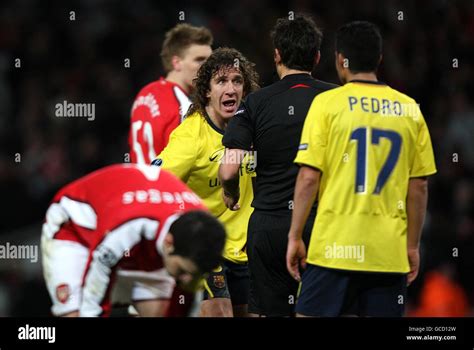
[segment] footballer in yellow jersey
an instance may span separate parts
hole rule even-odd
[[[217,176],[219,165],[224,153],[224,147],[221,143],[224,131],[215,125],[206,113],[196,111],[188,116],[171,134],[169,143],[158,157],[161,167],[173,173],[185,182],[203,201],[212,214],[218,218],[225,226],[228,233],[228,237],[224,251],[224,257],[228,260],[240,264],[248,262],[245,250],[248,218],[251,213],[251,204],[253,197],[251,178],[254,174],[254,170],[246,160],[240,170],[242,180],[240,188],[241,198],[239,211],[232,211],[227,209],[222,199],[222,190]]]
[[[153,163],[173,173],[186,183],[203,201],[212,214],[224,224],[227,234],[227,239],[224,251],[224,262],[221,268],[210,274],[205,284],[205,299],[201,307],[201,316],[229,316],[233,314],[241,316],[246,314],[248,287],[248,273],[246,249],[248,220],[252,211],[251,204],[253,199],[252,178],[255,174],[252,161],[248,158],[244,160],[240,169],[240,210],[234,211],[227,208],[222,198],[222,188],[218,178],[218,169],[225,150],[222,141],[226,125],[237,109],[243,97],[257,87],[257,77],[252,64],[235,49],[222,48],[214,51],[200,69],[194,82],[196,91],[192,105],[185,120],[172,132],[168,145]]]
[[[432,146],[427,126],[416,102],[411,98],[377,81],[375,72],[381,58],[381,38],[377,28],[368,22],[354,22],[340,28],[337,34],[336,68],[344,86],[318,95],[313,102],[306,119],[295,163],[301,165],[295,192],[295,208],[289,236],[287,263],[290,273],[299,278],[298,260],[305,258],[309,268],[303,273],[301,293],[296,312],[304,315],[337,316],[346,312],[374,316],[401,316],[405,294],[408,272],[408,283],[418,269],[419,259],[417,252],[423,219],[426,209],[426,177],[436,172]],[[313,201],[319,188],[318,210],[307,253],[298,239],[301,222]],[[345,300],[337,295],[347,295]]]

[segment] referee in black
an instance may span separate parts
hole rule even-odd
[[[271,34],[274,48],[274,59],[277,72],[281,80],[248,96],[229,123],[223,141],[226,151],[220,166],[219,175],[223,188],[223,198],[228,208],[238,211],[239,187],[239,176],[242,158],[250,151],[254,152],[257,173],[254,199],[252,205],[255,209],[249,221],[247,247],[250,280],[249,313],[264,316],[293,316],[297,293],[298,284],[287,271],[286,264],[287,235],[291,224],[292,203],[298,168],[293,162],[297,153],[304,121],[315,95],[337,86],[313,78],[310,73],[319,62],[322,33],[310,17],[299,15],[292,18],[279,18]],[[316,212],[315,207],[307,222],[303,239],[308,243]]]

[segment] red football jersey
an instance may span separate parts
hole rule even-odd
[[[163,242],[170,225],[181,213],[194,210],[206,210],[199,197],[177,178],[159,167],[134,164],[123,164],[109,166],[96,171],[67,185],[57,193],[48,209],[43,227],[43,236],[53,239],[77,242],[87,247],[91,252],[83,278],[83,293],[80,313],[84,316],[108,315],[111,309],[110,302],[110,290],[114,280],[117,267],[127,270],[154,271],[164,268],[161,253]]]
[[[179,125],[186,113],[191,103],[187,95],[179,86],[164,79],[160,78],[159,80],[149,84],[142,89],[137,96],[133,104],[131,112],[131,125],[129,133],[129,142],[131,158],[131,163],[146,164],[150,164],[157,155],[164,149],[168,142],[170,133]]]
[[[120,164],[102,168],[67,185],[56,194],[51,205],[47,211],[44,229],[51,238],[79,242],[92,250],[108,236],[114,235],[118,237],[117,253],[121,248],[120,257],[125,254],[124,265],[129,261],[135,261],[136,268],[143,270],[151,270],[161,267],[160,257],[155,253],[150,255],[155,256],[154,263],[146,262],[140,263],[141,257],[133,258],[139,244],[150,242],[150,248],[154,247],[159,234],[175,214],[198,209],[205,210],[201,200],[183,183],[173,175],[158,167],[129,164]],[[127,238],[120,239],[120,235]]]

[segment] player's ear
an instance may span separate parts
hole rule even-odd
[[[275,47],[274,54],[274,60],[275,64],[280,64],[281,62],[281,58],[279,50],[276,48]]]
[[[321,56],[320,51],[318,50],[316,55],[315,58],[315,66],[317,66],[319,64]]]
[[[174,238],[172,234],[170,233],[168,233],[165,238],[163,246],[166,253],[169,254],[173,253],[174,249]]]
[[[336,51],[336,60],[338,67],[345,67],[344,63],[345,61],[345,57],[340,53]]]
[[[182,68],[182,64],[181,63],[182,61],[180,57],[176,55],[174,55],[171,60],[172,66],[173,66],[173,70],[180,72]]]

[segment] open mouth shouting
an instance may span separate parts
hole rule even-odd
[[[237,100],[234,98],[228,98],[223,100],[222,99],[222,104],[223,110],[227,113],[235,113],[237,109]]]

